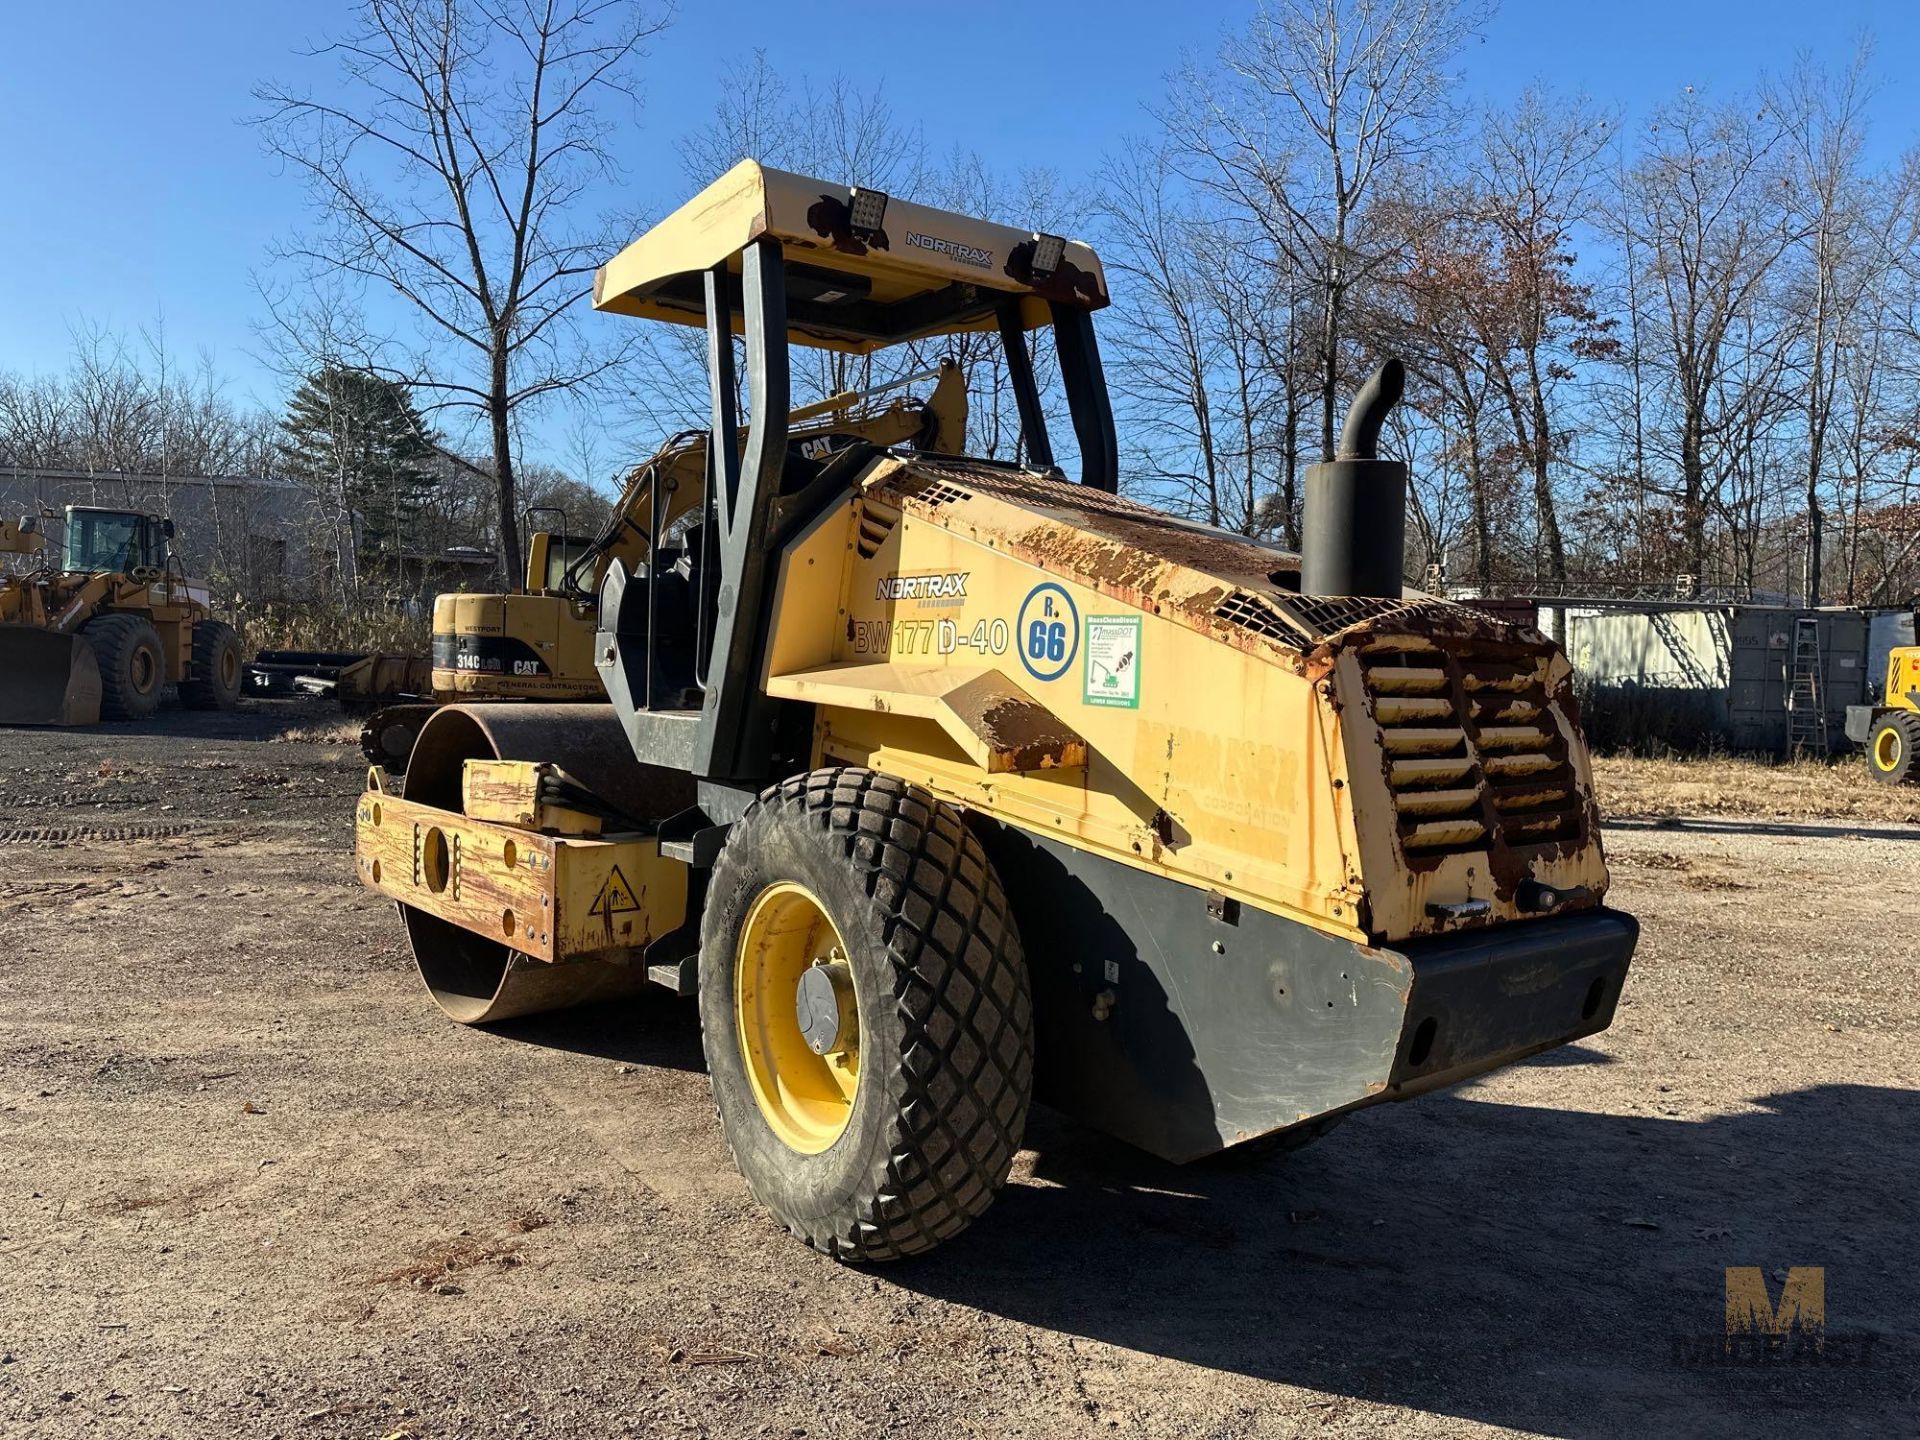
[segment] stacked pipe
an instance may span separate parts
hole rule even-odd
[[[1403,591],[1406,467],[1401,462],[1377,458],[1379,438],[1384,422],[1404,391],[1405,370],[1398,358],[1389,358],[1375,371],[1356,396],[1344,425],[1335,459],[1309,466],[1305,478],[1301,574],[1301,592],[1306,595],[1400,597]]]

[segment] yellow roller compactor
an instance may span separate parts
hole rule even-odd
[[[847,1261],[927,1251],[981,1215],[1005,1179],[1034,1098],[1173,1161],[1315,1137],[1350,1110],[1443,1087],[1608,1026],[1636,943],[1633,919],[1609,908],[1591,775],[1563,655],[1538,632],[1401,589],[1405,469],[1374,454],[1401,372],[1389,361],[1358,397],[1337,459],[1310,471],[1303,557],[1118,498],[1117,445],[1092,325],[1108,287],[1090,248],[744,162],[602,267],[598,310],[706,328],[713,416],[706,473],[632,559],[608,565],[599,586],[594,660],[611,704],[452,705],[427,720],[397,794],[376,769],[356,814],[362,880],[398,902],[426,986],[453,1019],[479,1024],[658,984],[696,996],[718,1112],[737,1164],[768,1209],[805,1241]],[[966,332],[999,336],[1026,464],[856,442],[810,464],[786,444],[791,345],[861,353]],[[1031,361],[1035,331],[1049,331],[1075,442],[1076,483],[1057,464]]]

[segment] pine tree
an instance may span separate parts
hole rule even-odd
[[[419,513],[441,480],[434,462],[438,446],[405,385],[359,369],[328,365],[307,378],[292,395],[282,427],[281,451],[289,476],[336,498],[360,514],[362,548],[369,552],[395,553],[417,533]]]

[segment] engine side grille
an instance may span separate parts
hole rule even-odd
[[[930,507],[973,498],[972,492],[939,478],[923,474],[909,473],[894,478],[893,486],[902,494]]]
[[[1235,590],[1217,605],[1213,613],[1215,618],[1266,637],[1297,644],[1299,637],[1294,627],[1289,626],[1286,616],[1270,598],[1245,590]]]
[[[857,551],[860,557],[870,559],[875,555],[898,523],[898,514],[862,501],[859,504],[859,519],[856,542]]]
[[[1358,623],[1414,613],[1431,608],[1452,608],[1448,602],[1433,600],[1371,597],[1313,596],[1288,594],[1276,597],[1276,602],[1316,638],[1329,636]]]
[[[1401,847],[1412,857],[1560,843],[1582,837],[1586,815],[1563,739],[1551,713],[1543,677],[1546,652],[1497,653],[1458,646],[1442,649],[1405,637],[1383,637],[1368,644],[1360,656],[1365,686],[1386,759],[1387,782],[1396,806]]]
[[[1490,628],[1496,623],[1489,617],[1451,602],[1422,597],[1402,598],[1304,596],[1285,591],[1265,593],[1236,588],[1217,604],[1212,614],[1218,620],[1305,649],[1356,625],[1390,620],[1400,623],[1416,622],[1425,615],[1444,620],[1458,628]]]

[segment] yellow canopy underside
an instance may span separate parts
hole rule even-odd
[[[750,160],[742,162],[621,251],[596,272],[595,309],[691,325],[706,325],[705,272],[724,264],[731,275],[739,275],[741,251],[762,237],[780,241],[786,261],[790,343],[860,353],[931,336],[992,330],[998,325],[997,306],[1015,296],[1024,329],[1046,323],[1054,302],[1092,310],[1110,303],[1101,264],[1089,245],[1069,241],[1052,276],[1036,279],[1029,268],[1035,237],[1029,232],[889,198],[879,232],[863,240],[847,227],[848,188],[765,167]],[[732,329],[743,328],[736,308]]]

